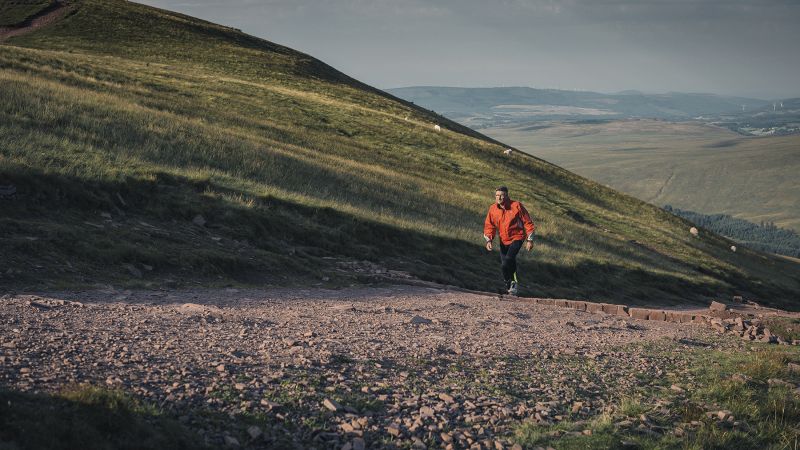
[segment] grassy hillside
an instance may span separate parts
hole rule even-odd
[[[723,213],[754,222],[774,222],[779,226],[800,230],[800,187],[796,175],[800,170],[800,136],[745,137],[725,129],[690,123],[674,123],[645,120],[575,124],[560,124],[548,126],[484,129],[487,134],[577,173],[657,205],[670,205],[707,214]]]
[[[0,27],[16,25],[23,22],[46,8],[51,4],[51,0],[5,0],[0,5]]]
[[[120,0],[86,0],[77,3],[77,12],[48,28],[9,40],[0,47],[0,79],[5,95],[0,107],[0,184],[17,187],[16,200],[1,200],[0,249],[4,257],[0,287],[21,289],[91,286],[100,283],[131,286],[172,286],[190,284],[342,285],[371,279],[351,268],[365,261],[424,279],[480,289],[498,288],[498,254],[485,254],[481,236],[483,218],[497,184],[509,184],[512,196],[527,203],[539,228],[536,250],[522,261],[523,294],[646,303],[700,301],[716,295],[742,294],[791,307],[800,290],[800,269],[796,263],[750,252],[729,253],[729,241],[706,233],[699,240],[688,235],[689,224],[652,206],[527,155],[502,156],[502,146],[442,118],[359,83],[311,57],[225,27]],[[434,132],[433,123],[443,124],[442,132]]]

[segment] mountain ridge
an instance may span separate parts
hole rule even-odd
[[[412,86],[414,87],[386,89],[391,93],[429,108],[447,116],[480,128],[505,123],[520,123],[533,118],[540,120],[562,118],[587,118],[610,119],[641,117],[672,119],[690,119],[705,114],[736,113],[744,103],[756,108],[762,108],[771,105],[771,101],[749,98],[702,93],[680,93],[646,94],[639,92],[629,92],[609,94],[587,91],[573,91],[519,87],[466,88],[434,86]],[[515,114],[500,107],[510,105],[541,105],[588,108],[593,109],[584,113],[549,111],[533,111],[527,116],[521,113]]]

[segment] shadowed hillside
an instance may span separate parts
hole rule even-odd
[[[539,229],[535,251],[522,259],[523,294],[636,303],[702,301],[711,296],[741,294],[790,307],[800,291],[800,269],[794,263],[748,251],[730,253],[728,240],[712,235],[690,236],[687,221],[525,154],[505,157],[499,144],[436,115],[361,84],[308,55],[212,23],[124,1],[88,0],[76,3],[77,11],[52,26],[8,40],[0,48],[0,79],[5,95],[0,107],[0,185],[15,187],[15,197],[1,200],[0,251],[5,257],[0,286],[17,289],[90,286],[102,283],[143,286],[254,284],[338,286],[380,280],[386,270],[403,271],[421,279],[480,289],[497,289],[497,254],[487,255],[481,243],[482,221],[496,185],[508,184],[512,197],[528,204]]]

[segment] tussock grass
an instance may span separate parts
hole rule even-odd
[[[634,396],[628,396],[621,399],[619,403],[619,408],[618,413],[624,416],[629,417],[636,417],[645,412],[648,409],[642,403],[642,399]]]
[[[521,256],[522,294],[632,303],[704,301],[710,296],[743,294],[786,306],[800,288],[799,269],[791,263],[744,251],[730,255],[728,241],[714,236],[692,239],[685,221],[540,160],[522,155],[503,157],[501,145],[470,130],[362,84],[301,53],[219,26],[180,15],[117,0],[80,1],[77,12],[51,27],[12,39],[0,49],[0,77],[5,98],[0,107],[0,183],[16,185],[19,195],[16,201],[4,201],[0,245],[8,265],[0,271],[0,285],[21,289],[113,283],[139,286],[230,283],[271,284],[319,283],[325,277],[333,286],[365,281],[359,276],[336,271],[337,260],[367,260],[429,280],[492,291],[499,287],[497,255],[482,251],[482,223],[496,185],[505,184],[530,208],[539,229],[534,253]],[[131,278],[128,265],[144,269],[142,278]],[[209,222],[201,228],[191,223],[198,213]],[[433,123],[442,124],[443,132],[434,132]]]

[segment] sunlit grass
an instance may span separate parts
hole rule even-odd
[[[800,444],[800,399],[789,388],[769,383],[770,379],[780,379],[790,383],[798,381],[798,377],[788,372],[786,363],[800,360],[800,352],[793,347],[775,349],[762,345],[755,346],[755,351],[716,351],[705,349],[675,349],[673,343],[648,347],[648,353],[666,352],[672,354],[677,351],[688,371],[672,381],[691,388],[685,397],[647,385],[613,401],[612,411],[599,414],[588,421],[565,420],[555,424],[520,423],[515,431],[515,440],[526,448],[551,446],[558,449],[635,447],[645,449],[708,449],[795,448]],[[659,433],[641,433],[636,425],[642,415],[662,427]],[[718,423],[716,412],[721,410],[730,411],[738,425]],[[590,434],[580,435],[586,429],[592,430]]]

